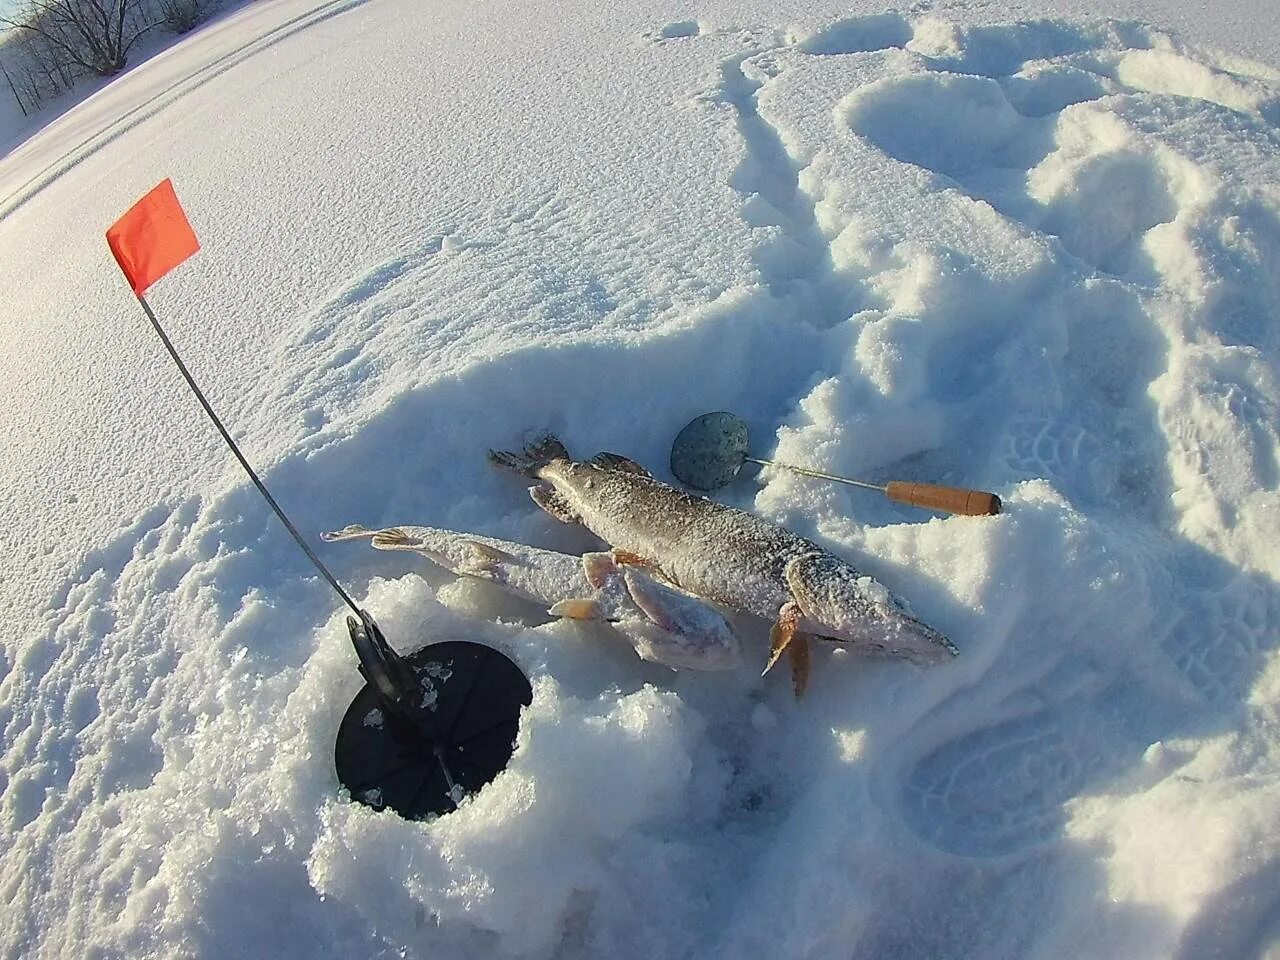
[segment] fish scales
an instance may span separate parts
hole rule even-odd
[[[789,652],[797,696],[803,690],[809,667],[808,635],[855,644],[862,652],[932,663],[957,654],[955,643],[912,615],[905,603],[878,582],[810,540],[745,511],[683,492],[654,479],[644,467],[615,453],[600,453],[587,462],[575,461],[555,436],[545,435],[519,452],[489,451],[490,462],[541,482],[528,490],[540,508],[568,524],[582,524],[610,545],[621,562],[646,564],[684,591],[770,620],[768,670],[782,653]]]
[[[425,555],[446,569],[495,582],[517,596],[536,602],[545,602],[550,598],[588,595],[593,591],[586,579],[580,557],[544,550],[513,542],[470,534],[461,535],[453,531],[430,527],[405,525],[397,528],[417,543],[414,550]],[[482,563],[472,544],[483,544],[508,558],[500,563]]]
[[[786,585],[785,568],[794,557],[826,552],[813,542],[744,511],[705,498],[694,496],[647,476],[565,460],[555,460],[536,469],[535,476],[550,483],[591,531],[612,546],[641,556],[674,583],[695,594],[770,619],[790,596]]]
[[[744,511],[682,491],[656,480],[632,460],[607,452],[585,462],[574,460],[559,439],[546,435],[520,452],[490,451],[492,463],[540,482],[529,490],[535,502],[561,521],[582,524],[613,547],[626,563],[631,555],[688,593],[774,621],[769,668],[796,636],[812,635],[854,644],[867,654],[903,657],[920,662],[936,662],[959,652],[947,637],[915,618],[903,602],[881,584],[812,541]],[[803,642],[792,650],[797,694],[807,674],[807,649]]]

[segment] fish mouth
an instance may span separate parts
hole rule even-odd
[[[925,665],[942,662],[958,655],[960,651],[949,638],[925,624],[908,615],[899,613],[872,627],[864,637],[863,642],[877,647],[886,655],[906,659],[914,663]]]
[[[799,624],[801,630],[824,639],[854,648],[860,655],[889,659],[904,659],[916,664],[927,665],[943,662],[959,655],[959,650],[949,638],[908,615],[882,616],[842,629],[833,629],[829,621],[817,620],[806,613]]]

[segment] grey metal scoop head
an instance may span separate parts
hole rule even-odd
[[[748,427],[744,420],[728,412],[720,411],[702,415],[689,422],[680,432],[673,443],[670,464],[673,475],[685,486],[701,491],[712,491],[727,485],[737,476],[748,457]]]
[[[777,467],[803,475],[882,493],[891,501],[957,515],[986,516],[1001,513],[1001,502],[996,494],[985,491],[913,481],[891,481],[881,484],[751,456],[748,451],[748,430],[746,422],[731,413],[721,411],[698,416],[683,428],[674,441],[671,456],[671,472],[687,487],[704,492],[718,489],[732,481],[746,462]]]

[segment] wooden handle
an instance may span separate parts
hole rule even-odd
[[[977,516],[998,514],[1001,509],[1001,502],[998,496],[988,492],[922,483],[894,481],[887,485],[885,492],[890,499],[898,502],[960,515]]]

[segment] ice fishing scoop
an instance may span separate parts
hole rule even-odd
[[[962,488],[905,481],[894,481],[881,485],[755,457],[749,456],[748,427],[744,420],[731,413],[721,411],[702,415],[689,422],[678,434],[673,444],[670,464],[672,472],[681,483],[693,489],[705,492],[719,489],[733,480],[747,462],[784,468],[800,474],[882,492],[892,501],[949,513],[974,516],[999,514],[1001,507],[1000,498],[992,493]]]

